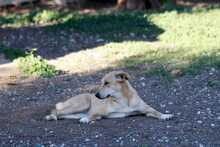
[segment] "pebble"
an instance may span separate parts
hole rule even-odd
[[[86,143],[87,142],[91,140],[88,138],[85,139]]]
[[[165,110],[166,113],[170,113],[170,111],[169,110]]]
[[[143,77],[141,77],[140,80],[145,80],[145,78]]]
[[[171,128],[171,126],[169,125],[167,125],[166,128]]]
[[[204,147],[204,145],[200,143],[199,146],[200,147]]]
[[[168,102],[169,105],[173,105],[173,102]]]
[[[130,33],[130,36],[134,37],[136,35],[134,33]]]
[[[97,39],[96,42],[104,42],[104,39]]]
[[[211,127],[215,127],[215,124],[211,123]]]
[[[181,112],[178,112],[177,114],[178,116],[181,115]]]
[[[50,146],[48,147],[56,147],[56,145],[54,144],[50,144]]]
[[[200,120],[198,120],[197,123],[201,124],[204,123]]]

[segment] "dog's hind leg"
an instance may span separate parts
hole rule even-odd
[[[68,100],[64,102],[61,102],[56,104],[56,108],[53,110],[52,110],[51,114],[46,116],[45,119],[48,120],[56,120],[60,118],[65,118],[61,116],[65,116],[69,117],[67,115],[79,113],[87,111],[90,107],[91,103],[90,99],[85,95],[85,98],[83,94],[81,98],[80,96],[80,100],[77,101],[73,100],[74,98]]]

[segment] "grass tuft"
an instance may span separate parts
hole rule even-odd
[[[33,52],[35,51],[33,50],[29,53],[27,53],[25,57],[20,57],[15,60],[14,60],[18,67],[23,73],[27,75],[31,75],[45,77],[50,77],[54,76],[59,73],[58,72],[55,68],[54,66],[48,64],[47,61],[39,56],[35,57]]]

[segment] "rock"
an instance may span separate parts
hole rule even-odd
[[[177,77],[179,77],[183,75],[183,71],[179,69],[175,69],[170,72],[172,76]]]
[[[215,124],[213,123],[211,123],[211,127],[215,127]]]
[[[85,139],[86,143],[87,142],[91,140],[88,138]]]
[[[200,147],[204,147],[204,145],[200,143],[199,146]]]
[[[204,123],[200,120],[198,120],[197,123],[201,124]]]

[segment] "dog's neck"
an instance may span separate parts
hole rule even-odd
[[[123,82],[125,83],[121,83],[122,88],[122,92],[123,96],[122,94],[122,100],[128,104],[128,107],[131,103],[133,98],[136,97],[137,93],[135,89],[132,87],[128,81]]]

